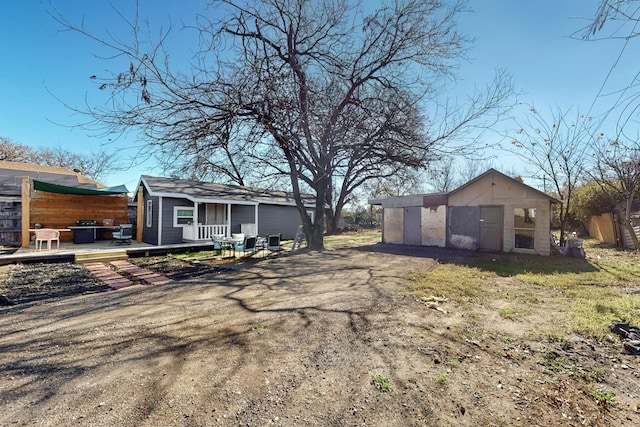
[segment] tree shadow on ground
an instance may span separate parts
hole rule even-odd
[[[453,264],[478,268],[485,271],[492,272],[501,277],[509,277],[524,273],[545,274],[557,274],[595,272],[601,269],[586,259],[555,255],[547,256],[524,254],[488,252],[423,246],[411,246],[379,243],[374,245],[360,247],[358,250],[421,258],[428,258],[443,264]]]

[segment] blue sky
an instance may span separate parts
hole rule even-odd
[[[498,67],[504,68],[513,76],[523,103],[534,104],[540,111],[556,106],[598,114],[606,110],[609,100],[596,97],[622,46],[620,41],[587,42],[569,38],[572,34],[587,24],[596,9],[598,0],[470,0],[469,11],[459,18],[459,29],[469,36],[476,39],[469,52],[470,62],[460,65],[460,80],[451,93],[462,97],[466,88],[485,85]],[[22,144],[41,147],[61,147],[79,153],[95,153],[102,147],[114,151],[127,148],[126,140],[104,146],[108,140],[72,126],[84,120],[64,107],[56,97],[72,105],[83,106],[86,95],[89,102],[100,102],[100,95],[89,77],[116,68],[94,57],[101,52],[95,43],[76,34],[61,31],[61,27],[47,13],[49,2],[34,0],[0,0],[0,135]],[[133,1],[121,0],[51,0],[52,4],[71,21],[78,22],[84,17],[86,27],[99,32],[107,30],[114,34],[121,34],[124,30],[110,5],[130,11]],[[175,32],[182,21],[189,22],[197,11],[203,11],[206,0],[173,1],[169,0],[141,0],[141,13],[153,21],[172,22]],[[637,68],[631,61],[631,51],[627,51],[626,57],[608,80],[605,92],[628,85]],[[132,190],[141,174],[161,174],[162,171],[145,165],[104,178],[106,185],[126,184]],[[513,160],[507,155],[495,161],[496,166]],[[487,135],[488,141],[497,136]]]

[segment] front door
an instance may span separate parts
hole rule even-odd
[[[421,207],[404,207],[404,228],[403,245],[411,245],[418,246],[422,244],[421,219]]]
[[[491,251],[502,251],[502,245],[503,217],[501,206],[480,206],[480,230],[479,249]]]

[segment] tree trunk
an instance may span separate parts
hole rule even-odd
[[[564,210],[564,201],[562,206],[561,204],[559,219],[560,227],[559,246],[564,247],[566,239],[565,224],[566,226],[566,214]]]
[[[323,240],[324,232],[323,228],[316,224],[312,228],[310,232],[306,236],[307,240],[308,248],[312,250],[316,250],[320,251],[324,249],[324,245]]]
[[[338,225],[339,217],[336,215],[334,213],[330,208],[326,212],[327,216],[326,221],[326,227],[327,225],[326,234],[329,235],[333,235],[337,233],[338,229]]]
[[[307,240],[308,248],[312,250],[324,250],[324,241],[323,241],[326,218],[325,209],[325,202],[324,192],[326,187],[322,187],[322,182],[320,182],[316,194],[316,199],[315,212],[313,221],[312,223],[307,215],[304,222],[305,226],[305,232]]]

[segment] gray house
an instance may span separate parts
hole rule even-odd
[[[301,220],[292,194],[280,191],[167,178],[142,175],[138,188],[138,192],[135,197],[141,208],[142,218],[138,218],[138,226],[142,226],[142,238],[143,242],[155,245],[175,244],[185,242],[209,241],[213,235],[222,235],[229,236],[233,233],[264,236],[271,234],[282,234],[282,239],[290,239],[294,238]],[[314,199],[307,196],[303,199],[309,215],[313,216]]]
[[[549,255],[551,251],[550,238],[550,226],[552,214],[552,205],[560,202],[546,194],[496,170],[492,169],[448,193],[411,195],[369,200],[369,204],[383,207],[383,242],[388,243],[419,246],[430,246]]]

